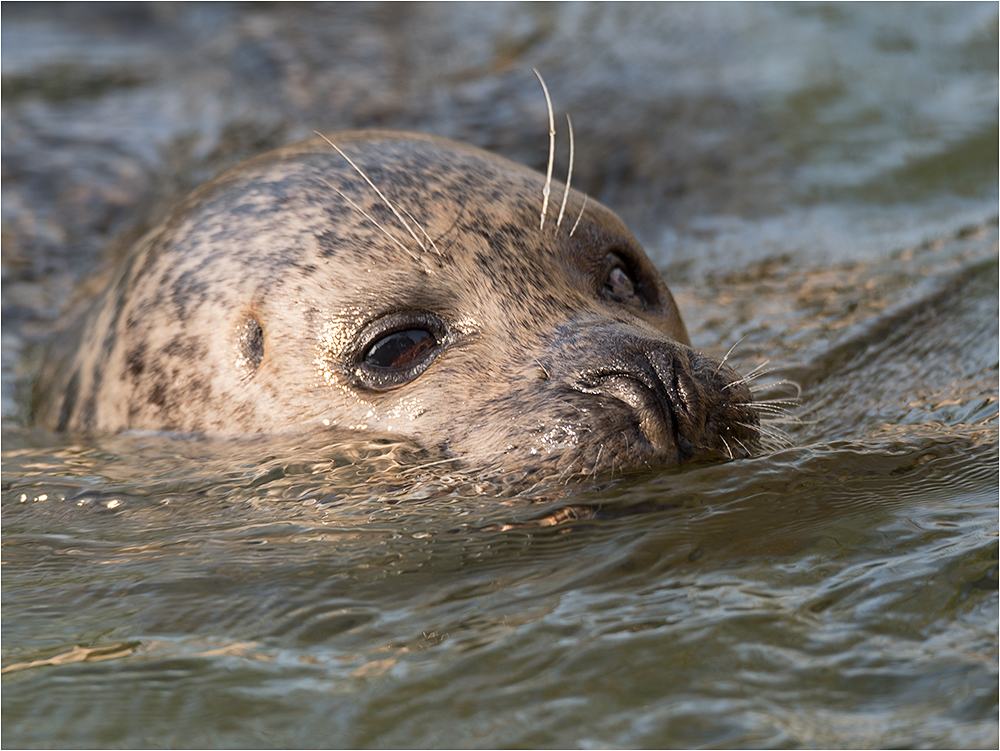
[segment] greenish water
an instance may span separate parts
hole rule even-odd
[[[997,5],[458,6],[139,7],[113,17],[85,7],[62,19],[3,5],[3,653],[2,740],[6,747],[997,747],[998,274],[997,247]],[[416,447],[332,435],[222,442],[135,434],[70,438],[34,430],[25,419],[26,384],[73,282],[95,267],[112,237],[135,232],[177,194],[228,162],[319,129],[373,125],[420,129],[481,144],[529,164],[545,166],[544,118],[530,66],[539,66],[577,128],[578,184],[624,216],[671,284],[697,346],[720,356],[741,339],[732,359],[743,372],[765,360],[802,387],[799,406],[767,424],[783,436],[752,460],[517,492],[463,470],[437,470]]]

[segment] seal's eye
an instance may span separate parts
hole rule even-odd
[[[603,276],[604,281],[601,294],[604,298],[615,302],[642,307],[646,307],[646,301],[640,290],[640,285],[634,277],[623,259],[617,253],[610,253],[605,257]]]
[[[634,286],[631,279],[621,267],[615,267],[611,271],[605,284],[606,293],[610,296],[623,297],[632,297],[635,293]]]
[[[436,344],[436,340],[431,332],[423,329],[411,329],[390,334],[375,342],[367,351],[364,356],[364,362],[371,367],[386,369],[401,369],[410,367]]]
[[[449,340],[448,329],[445,323],[435,315],[424,311],[394,313],[376,320],[361,332],[353,356],[353,375],[358,385],[364,388],[377,391],[389,390],[413,381],[427,369]]]

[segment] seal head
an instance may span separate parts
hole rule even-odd
[[[720,459],[749,453],[758,438],[758,419],[748,388],[729,366],[693,350],[674,300],[656,269],[616,214],[570,190],[565,221],[539,224],[544,176],[474,148],[432,137],[394,132],[347,132],[279,149],[241,164],[203,187],[139,243],[110,286],[63,341],[64,356],[55,355],[42,371],[35,408],[39,424],[74,431],[138,429],[238,435],[337,428],[403,435],[477,466],[571,473]]]

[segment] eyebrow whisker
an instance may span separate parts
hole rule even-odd
[[[732,354],[736,347],[745,340],[748,335],[744,335],[744,336],[737,340],[727,352],[720,362],[714,374],[718,374],[723,366],[727,361]]]
[[[422,251],[426,251],[427,249],[424,244],[412,229],[410,225],[403,217],[401,213],[360,167],[343,151],[327,137],[321,133],[314,131],[319,137],[325,141],[341,155],[351,166],[367,183],[384,203],[394,214],[406,230],[417,243]],[[421,226],[421,230],[426,236],[427,234]]]
[[[419,262],[419,257],[403,244],[382,225],[344,193],[335,187],[325,179],[320,178],[328,187],[336,192],[356,210],[377,228],[387,237],[413,259]]]
[[[556,229],[559,229],[563,220],[565,210],[570,190],[573,169],[575,144],[574,143],[574,134],[570,116],[567,112],[566,116],[569,138],[569,161],[566,181],[559,213],[557,218]]]
[[[556,133],[555,129],[553,109],[550,94],[543,78],[537,69],[532,68],[541,85],[545,96],[549,123],[549,156],[546,175],[546,180],[543,189],[543,202],[540,217],[540,230],[544,229],[545,220],[547,213],[550,194],[555,152],[555,137]]]
[[[572,227],[569,233],[569,236],[572,237],[583,215],[589,197],[584,193],[584,199],[582,203],[580,211],[577,218]]]

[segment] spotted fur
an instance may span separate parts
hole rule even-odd
[[[471,147],[425,136],[388,132],[338,133],[274,151],[244,163],[198,190],[166,221],[142,240],[108,288],[62,342],[69,355],[50,359],[39,382],[36,414],[39,424],[68,431],[162,430],[237,435],[335,427],[403,434],[476,464],[537,465],[564,472],[583,472],[746,454],[756,442],[758,421],[749,392],[731,368],[693,350],[671,294],[634,238],[614,213],[574,191],[568,193],[566,215],[579,221],[538,225],[544,176]],[[394,390],[374,391],[360,387],[354,373],[360,332],[381,317],[410,310],[430,311],[448,326],[447,343],[422,376]],[[646,304],[627,306],[601,295],[607,253],[616,252],[644,282]],[[556,207],[563,198],[563,185],[551,183]]]

